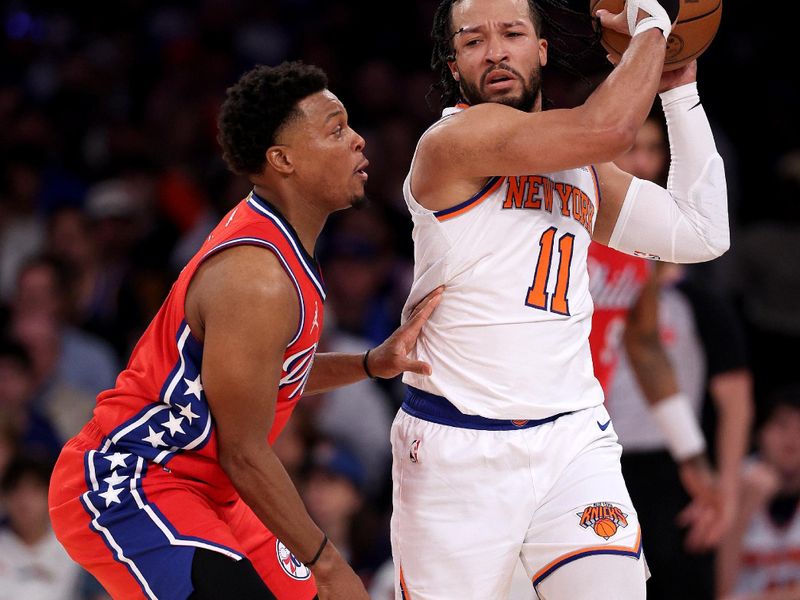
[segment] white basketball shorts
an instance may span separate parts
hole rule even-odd
[[[616,555],[642,561],[642,543],[639,522],[619,469],[621,449],[607,411],[602,405],[536,422],[497,420],[462,414],[444,398],[411,388],[393,423],[391,437],[393,452],[393,511],[391,530],[397,600],[502,600],[507,598],[516,561],[521,559],[534,588],[560,567],[581,558],[596,555]]]

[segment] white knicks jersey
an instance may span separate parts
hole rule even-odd
[[[437,286],[446,286],[440,303],[422,330],[412,357],[431,363],[433,374],[429,377],[406,373],[402,381],[412,386],[445,397],[463,413],[501,419],[538,419],[602,404],[603,392],[594,374],[588,339],[593,306],[589,291],[587,255],[599,203],[596,173],[589,167],[558,172],[491,178],[475,196],[449,209],[434,212],[419,205],[410,191],[411,171],[404,182],[404,196],[412,217],[415,254],[414,282],[402,316],[405,322],[416,304]],[[443,119],[462,109],[445,109]]]

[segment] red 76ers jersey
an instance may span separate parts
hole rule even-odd
[[[136,346],[126,368],[118,377],[115,388],[99,394],[94,414],[96,421],[107,438],[119,448],[209,484],[224,495],[234,492],[219,464],[214,420],[206,400],[201,377],[203,346],[192,334],[184,312],[186,292],[195,272],[205,259],[228,248],[240,245],[259,246],[273,253],[278,259],[295,287],[300,307],[300,316],[296,331],[284,353],[274,421],[268,437],[270,444],[277,438],[301,396],[311,370],[323,323],[324,288],[316,261],[306,253],[292,227],[276,209],[253,192],[222,219],[198,252],[181,272],[164,303]]]

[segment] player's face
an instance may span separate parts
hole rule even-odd
[[[662,130],[656,123],[648,120],[642,126],[637,133],[633,147],[625,154],[615,161],[616,165],[623,170],[639,178],[659,183],[665,173],[668,157],[667,147]]]
[[[537,108],[541,89],[541,68],[547,61],[547,42],[538,38],[532,20],[527,0],[463,0],[454,5],[452,11],[452,25],[455,60],[450,63],[451,72],[460,85],[462,95],[468,103],[498,102],[526,111]]]
[[[289,127],[289,143],[295,150],[292,154],[296,175],[302,187],[312,197],[321,199],[328,210],[333,211],[361,203],[365,198],[365,187],[368,177],[366,171],[368,163],[363,152],[365,145],[364,139],[349,127],[345,108],[335,95],[326,89],[302,100],[297,106],[304,115]]]
[[[783,406],[779,406],[773,415],[765,424],[762,430],[760,439],[761,445],[761,452],[765,460],[779,471],[784,477],[795,477],[800,476],[800,410]]]

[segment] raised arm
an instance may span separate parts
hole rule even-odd
[[[187,315],[198,322],[192,329],[203,337],[204,348],[202,381],[215,422],[221,465],[242,498],[266,526],[302,561],[310,561],[322,546],[324,535],[309,516],[298,493],[267,440],[272,425],[284,351],[294,332],[299,314],[297,294],[277,258],[267,250],[253,247],[241,247],[228,250],[210,259],[197,273],[187,296]],[[332,544],[328,543],[313,568],[321,598],[367,598],[363,586]]]
[[[476,182],[491,176],[550,172],[613,160],[632,144],[636,132],[648,114],[657,90],[664,62],[665,38],[662,29],[649,29],[635,35],[620,64],[582,105],[573,109],[527,112],[496,102],[478,104],[442,122],[423,137],[418,148],[411,184],[414,195],[425,208],[436,210],[447,207],[470,191]],[[539,40],[530,22],[520,22],[501,34],[489,31],[465,32],[454,37],[455,64],[470,64],[474,70],[497,69],[513,62],[514,57],[539,52],[541,65],[546,62],[546,41]],[[601,14],[602,24],[629,33],[623,15],[615,15]],[[640,22],[648,21],[649,15],[640,10]],[[664,21],[660,27],[669,30],[665,12]]]
[[[597,166],[601,197],[593,240],[626,253],[676,263],[691,263],[711,260],[726,252],[730,244],[726,184],[723,161],[717,151],[711,129],[698,95],[696,81],[696,62],[671,74],[660,92],[668,127],[671,161],[667,190],[654,183],[636,178],[609,163]]]

